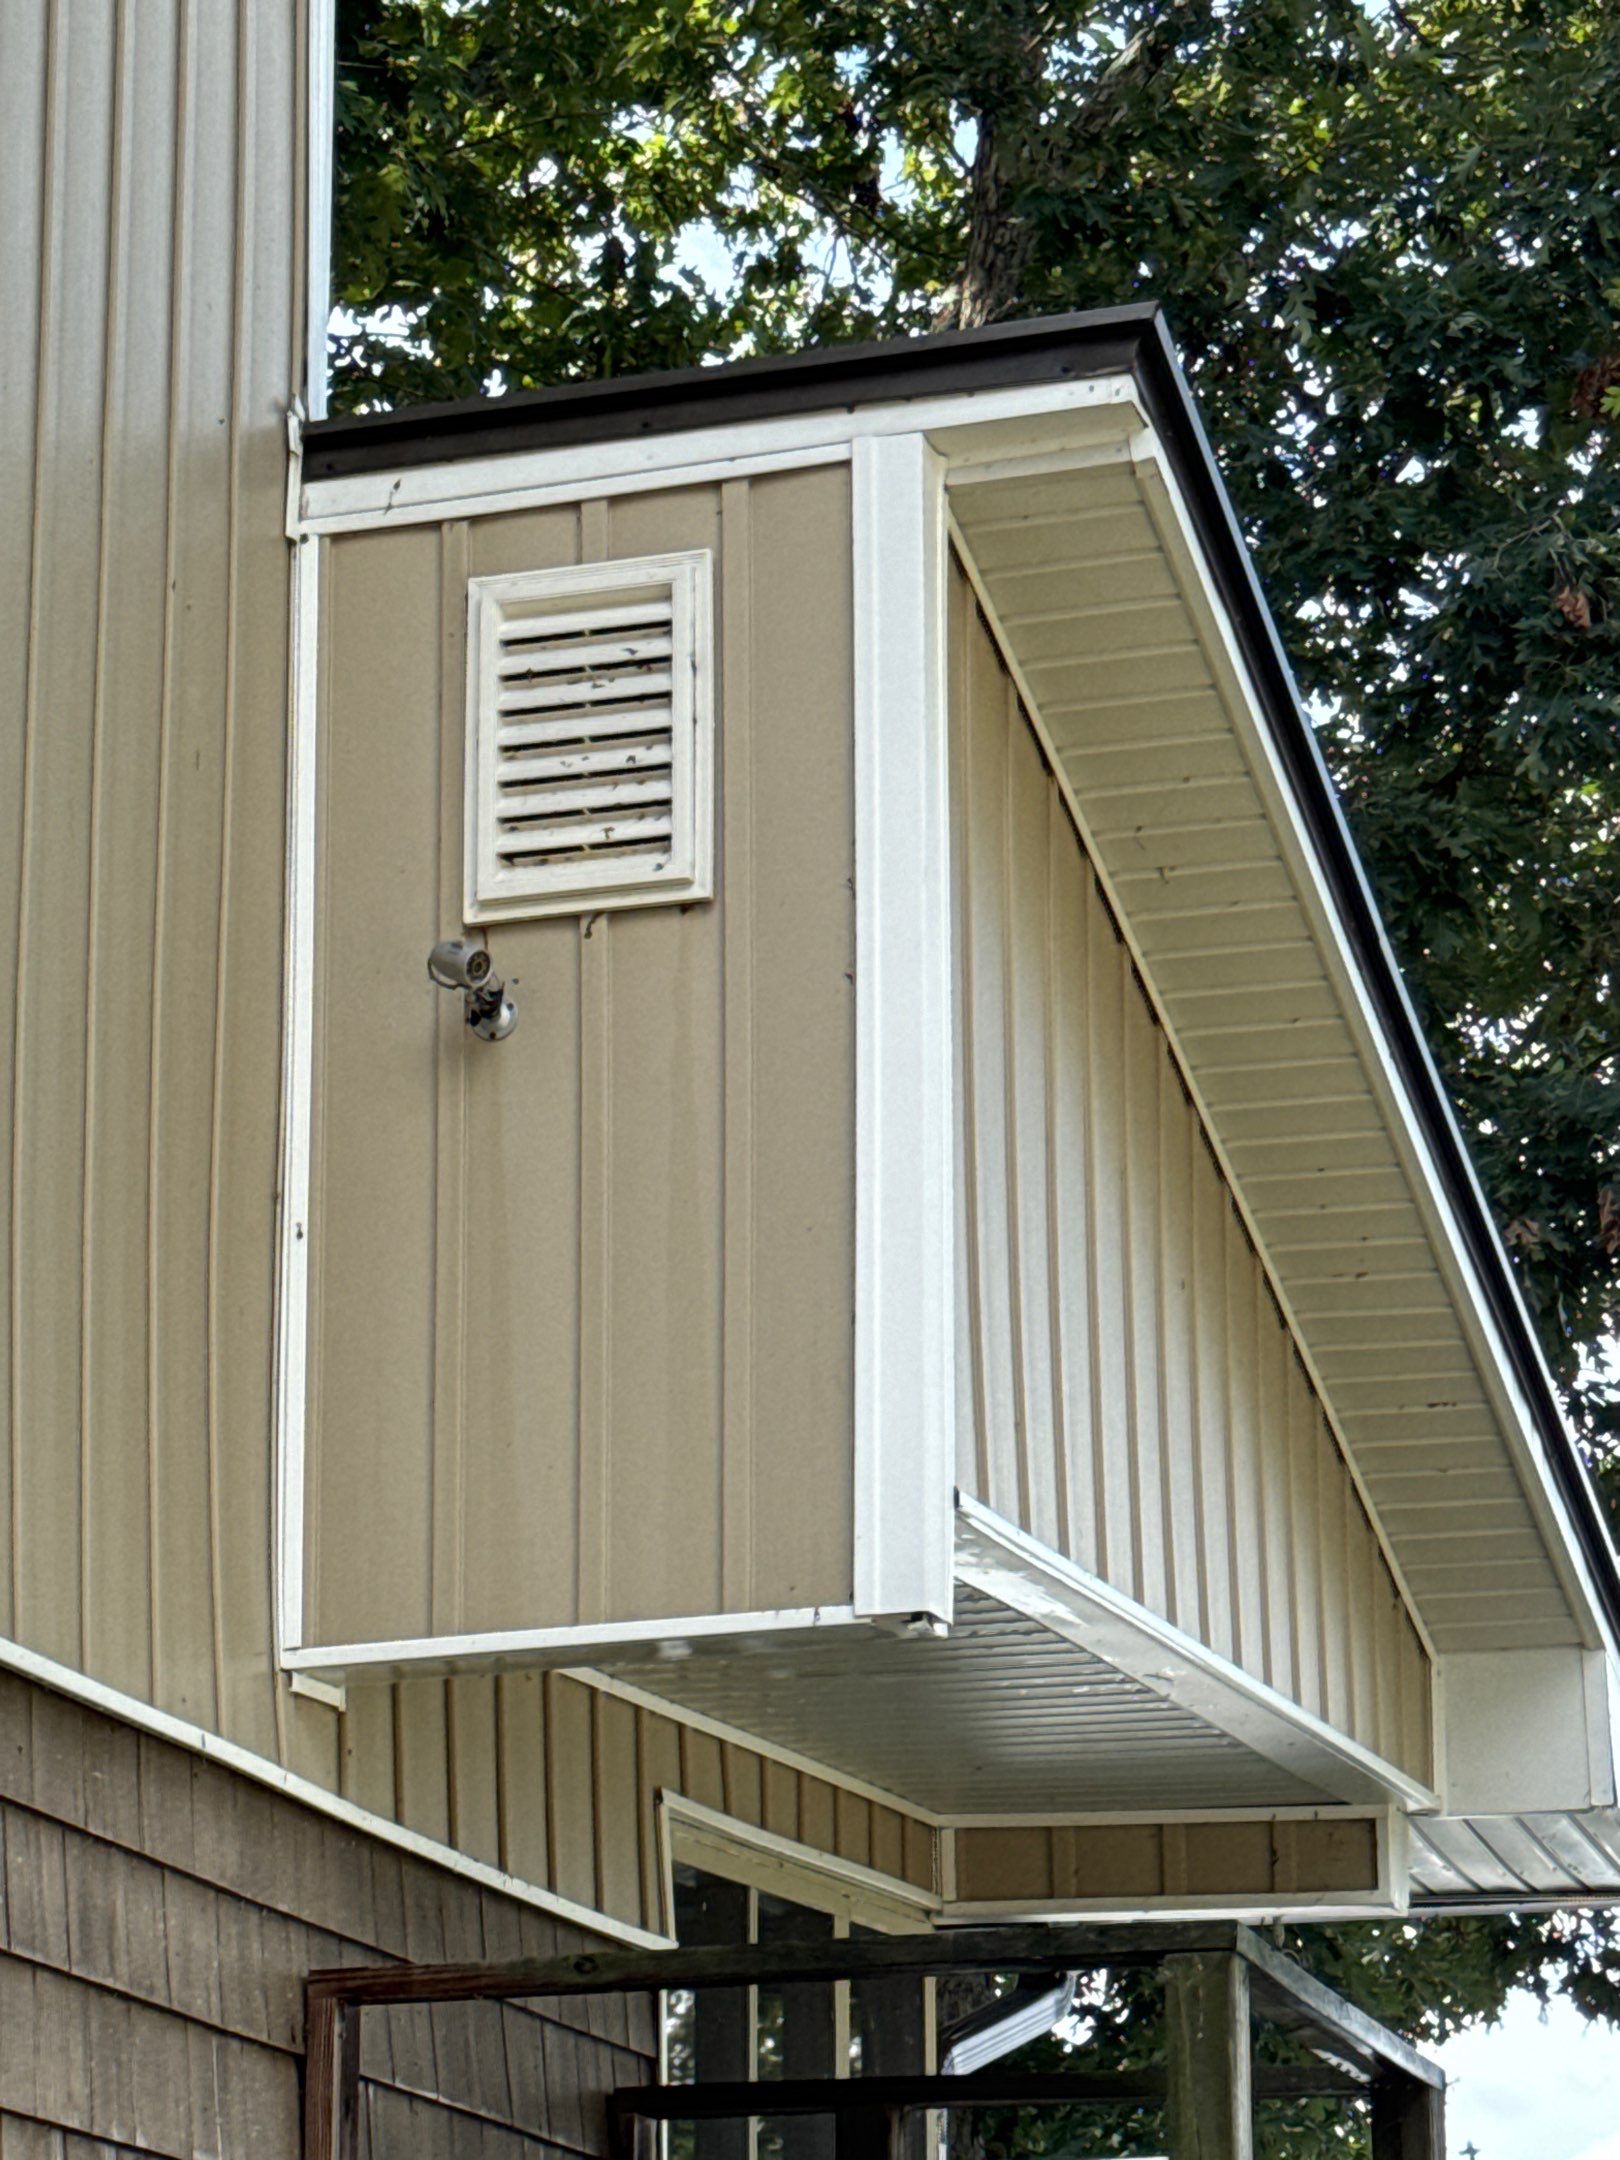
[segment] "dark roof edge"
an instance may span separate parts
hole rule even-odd
[[[1190,392],[1161,317],[1145,330],[1134,369],[1156,430],[1171,447],[1189,505],[1373,1004],[1514,1373],[1525,1395],[1555,1483],[1567,1509],[1611,1631],[1620,1643],[1620,1560],[1602,1502],[1572,1435],[1452,1105],[1400,971],[1345,816]]]
[[[303,477],[309,482],[471,458],[638,438],[885,403],[1129,372],[1137,381],[1153,425],[1169,451],[1328,883],[1516,1379],[1521,1386],[1611,1630],[1620,1643],[1620,1564],[1602,1503],[1576,1447],[1458,1124],[1398,968],[1335,790],[1158,305],[1145,304],[860,345],[822,347],[805,352],[314,422],[303,429]]]
[[[1070,314],[944,333],[557,386],[552,388],[307,423],[303,435],[303,476],[308,481],[595,442],[654,437],[700,427],[736,425],[858,406],[1129,371],[1142,340],[1159,318],[1152,304]]]

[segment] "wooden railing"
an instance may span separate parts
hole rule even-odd
[[[1027,1925],[793,1944],[593,1954],[504,1964],[363,1966],[312,1972],[306,1990],[305,2160],[357,2160],[361,2021],[366,2006],[496,2001],[960,1973],[1059,1973],[1131,1966],[1161,1968],[1167,2005],[1164,2065],[1107,2074],[916,2076],[632,2086],[609,2096],[610,2160],[639,2160],[646,2128],[660,2121],[826,2115],[836,2123],[836,2160],[901,2160],[905,2118],[936,2109],[1163,2102],[1172,2160],[1252,2160],[1254,2100],[1328,2094],[1369,2104],[1374,2160],[1444,2160],[1444,2075],[1435,2065],[1245,1926],[1214,1923],[1153,1926]],[[1301,2044],[1306,2060],[1289,2067],[1254,2063],[1253,2022],[1257,2017],[1284,2028]]]

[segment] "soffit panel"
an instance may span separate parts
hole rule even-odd
[[[946,1638],[876,1637],[857,1629],[730,1652],[707,1650],[673,1661],[638,1661],[632,1669],[636,1688],[756,1736],[943,1815],[1311,1805],[1333,1798],[1031,1618],[973,1588],[958,1586],[952,1633]]]
[[[1490,1397],[1434,1241],[1246,747],[1245,727],[1156,522],[1142,471],[1124,459],[1027,479],[952,478],[952,510],[972,568],[1075,806],[1086,842],[1115,901],[1303,1351],[1324,1394],[1391,1551],[1437,1650],[1578,1640],[1579,1628]]]

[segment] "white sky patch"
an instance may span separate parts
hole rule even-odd
[[[1513,1996],[1499,2024],[1473,2029],[1430,2051],[1448,2074],[1447,2141],[1450,2160],[1459,2160],[1470,2144],[1480,2160],[1620,2160],[1620,2032],[1600,2023],[1589,2024],[1570,2004],[1555,1999],[1544,2014],[1532,1995]]]

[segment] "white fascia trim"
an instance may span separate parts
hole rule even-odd
[[[952,1830],[1013,1829],[1087,1829],[1151,1825],[1192,1825],[1320,1821],[1333,1822],[1406,1820],[1389,1805],[1322,1803],[1261,1807],[1148,1808],[1099,1810],[963,1813],[944,1818]]]
[[[807,1878],[797,1894],[803,1899],[810,1883],[822,1885],[838,1905],[857,1908],[850,1916],[863,1924],[916,1929],[931,1927],[942,1906],[940,1896],[869,1867],[747,1823],[678,1792],[662,1787],[655,1796],[664,1922],[673,1935],[673,1865],[678,1858],[712,1867],[716,1859],[739,1870],[732,1880],[767,1871],[790,1879],[769,1885],[792,1895],[791,1877]]]
[[[1394,1063],[1360,966],[1347,938],[1230,621],[1196,537],[1188,507],[1157,439],[1144,434],[1134,456],[1143,498],[1200,624],[1208,656],[1234,716],[1242,722],[1242,746],[1348,1024],[1412,1184],[1413,1193],[1529,1505],[1536,1516],[1589,1648],[1603,1645],[1617,1654],[1561,1495],[1537,1439],[1532,1418],[1402,1077]],[[1549,1373],[1545,1384],[1554,1401],[1558,1395]]]
[[[336,0],[306,0],[306,213],[305,298],[306,336],[304,405],[310,419],[325,418],[328,404],[327,336],[331,309],[332,214],[335,143]]]
[[[1360,1893],[1324,1893],[1319,1901],[1308,1894],[1280,1895],[1272,1899],[1236,1901],[1220,1897],[1169,1897],[1126,1904],[1108,1900],[1045,1900],[955,1901],[944,1906],[938,1920],[939,1927],[1036,1920],[1130,1924],[1225,1919],[1251,1924],[1298,1920],[1314,1922],[1364,1920],[1373,1915],[1405,1913],[1407,1904],[1389,1902],[1379,1890]]]
[[[301,498],[304,531],[336,532],[493,513],[590,495],[607,495],[651,487],[677,486],[848,459],[854,442],[899,434],[943,432],[951,456],[965,424],[976,431],[1085,411],[1135,413],[1138,393],[1128,375],[1108,375],[1070,382],[857,407],[630,439],[607,439],[578,446],[445,461],[341,478],[306,480]]]
[[[274,1622],[278,1655],[302,1641],[305,1621],[305,1489],[309,1300],[308,1286],[310,1167],[315,962],[317,757],[322,547],[307,538],[294,546],[292,570],[281,1118],[275,1323],[275,1495]]]
[[[919,431],[861,438],[853,450],[855,864],[856,910],[856,1219],[854,1405],[854,1606],[861,1615],[951,1618],[955,1389],[955,1129],[949,781],[945,638],[947,553],[943,461]]]
[[[996,1513],[963,1495],[958,1502],[957,1573],[968,1584],[1046,1626],[1293,1775],[1345,1801],[1389,1803],[1411,1811],[1434,1812],[1440,1804],[1434,1791],[1109,1585],[1036,1541]]]
[[[650,462],[646,445],[638,462],[629,466],[618,444],[459,461],[404,470],[387,476],[389,494],[379,502],[373,475],[349,479],[313,479],[303,484],[300,529],[308,533],[337,534],[508,513],[562,503],[709,484],[850,461],[849,440],[761,451],[727,451],[704,434],[705,455]],[[689,437],[661,438],[664,448],[686,444]]]
[[[287,1673],[309,1673],[336,1683],[524,1668],[584,1666],[636,1655],[652,1661],[683,1656],[692,1643],[719,1642],[732,1646],[818,1635],[839,1626],[864,1625],[863,1617],[847,1606],[826,1606],[544,1628],[504,1630],[284,1648],[279,1662]]]
[[[99,1682],[78,1671],[12,1641],[0,1637],[0,1667],[168,1743],[200,1755],[299,1804],[310,1807],[363,1834],[593,1934],[637,1948],[672,1948],[671,1937],[603,1914],[383,1817],[240,1745]]]

